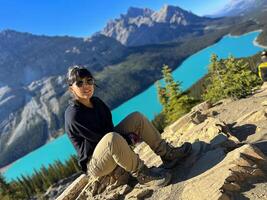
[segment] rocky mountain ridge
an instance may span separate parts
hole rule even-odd
[[[27,85],[32,82],[48,76],[53,76],[65,74],[66,68],[79,60],[80,64],[90,63],[90,69],[94,72],[102,70],[106,66],[116,62],[127,54],[126,48],[114,39],[99,34],[89,38],[59,37],[38,36],[27,33],[22,33],[10,30],[5,30],[0,32],[0,76],[1,84],[13,86],[22,85]]]
[[[175,6],[166,5],[158,11],[154,11],[150,9],[145,9],[130,7],[126,14],[122,15],[117,19],[109,21],[104,29],[100,33],[107,36],[115,39],[128,46],[135,46],[160,43],[170,41],[177,39],[182,36],[195,34],[201,34],[206,24],[212,20],[204,17],[200,17],[192,13]]]
[[[190,156],[174,169],[170,171],[173,177],[171,184],[163,188],[158,189],[146,187],[136,184],[124,184],[120,186],[109,187],[101,194],[92,197],[90,186],[92,183],[90,177],[82,175],[73,182],[61,195],[57,197],[57,200],[70,199],[88,200],[105,199],[150,199],[201,200],[205,199],[222,200],[252,199],[254,200],[267,199],[267,150],[266,146],[267,138],[266,130],[267,114],[267,103],[266,99],[267,91],[267,82],[260,89],[256,90],[253,95],[245,99],[235,101],[226,99],[212,105],[206,102],[200,104],[194,107],[191,112],[182,117],[166,128],[161,136],[170,142],[175,146],[178,146],[185,142],[190,141],[193,145],[193,151]],[[161,161],[146,144],[142,143],[134,149],[149,167],[156,166],[160,166]]]

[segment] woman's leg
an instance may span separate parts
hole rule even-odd
[[[144,142],[146,142],[155,153],[160,156],[163,162],[163,167],[166,168],[171,168],[175,166],[180,160],[189,155],[192,149],[192,145],[188,142],[184,143],[181,147],[174,147],[167,143],[166,142],[165,140],[161,139],[161,135],[149,120],[139,112],[134,112],[129,115],[124,119],[115,127],[115,131],[122,134],[125,134],[133,132],[142,138]]]
[[[129,146],[124,138],[118,133],[113,132],[105,135],[100,141],[97,145],[95,149],[91,159],[88,165],[88,173],[96,178],[98,178],[110,174],[116,167],[118,165],[126,170],[126,171],[131,172],[132,176],[136,178],[140,184],[143,184],[153,186],[164,186],[170,182],[171,178],[171,174],[162,174],[155,172],[153,172],[145,166],[143,162],[139,158],[132,150]]]
[[[89,163],[88,164],[88,172],[89,174],[94,176],[95,177],[101,177],[110,174],[116,167],[118,165],[125,169],[126,171],[131,172],[136,170],[138,166],[139,159],[138,157],[132,150],[129,146],[124,138],[120,135],[117,133],[113,132],[105,135],[100,141],[97,145],[94,151],[91,159]]]
[[[145,116],[138,112],[134,112],[130,114],[125,118],[115,127],[115,131],[121,134],[135,133],[136,134],[145,142],[146,142],[155,153],[159,155],[164,155],[166,152],[166,143],[165,141],[161,139],[161,135],[158,131],[153,125]]]

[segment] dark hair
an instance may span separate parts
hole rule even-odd
[[[67,78],[67,82],[69,86],[70,86],[77,81],[84,78],[90,78],[94,79],[94,78],[89,70],[82,66],[75,65],[73,66],[68,69]]]

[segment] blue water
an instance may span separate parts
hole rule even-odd
[[[212,53],[216,53],[221,58],[225,58],[232,54],[235,57],[244,57],[252,55],[261,50],[261,48],[253,45],[253,40],[258,36],[259,32],[254,32],[238,37],[224,36],[219,42],[200,51],[186,59],[173,73],[174,80],[182,81],[182,88],[187,89],[188,88],[207,73],[208,69],[209,60]],[[52,163],[57,159],[63,161],[67,160],[71,155],[76,153],[65,133],[64,135],[49,143],[32,152],[15,162],[4,174],[8,182],[22,174],[31,175],[34,169],[40,169],[42,165],[47,166]],[[134,111],[140,111],[150,119],[153,119],[156,114],[160,112],[162,108],[157,99],[157,93],[155,85],[151,85],[147,90],[124,103],[112,111],[113,117],[113,121],[115,125],[122,119],[130,113]]]

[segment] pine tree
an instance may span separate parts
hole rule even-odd
[[[157,82],[158,95],[160,103],[162,104],[163,108],[163,113],[165,116],[166,121],[168,124],[176,120],[183,115],[188,112],[189,112],[193,105],[195,105],[196,101],[186,93],[181,90],[181,82],[175,81],[174,80],[172,76],[170,68],[166,65],[164,65],[162,71],[163,75],[163,79],[165,83],[165,86],[161,86],[159,82]]]
[[[70,159],[70,161],[72,164],[74,168],[75,172],[79,172],[80,170],[79,166],[78,165],[78,160],[76,155],[72,155]]]
[[[166,89],[165,87],[161,87],[160,82],[159,84],[159,80],[156,84],[158,93],[158,97],[160,102],[163,107],[163,113],[167,113],[168,109],[168,99],[169,99],[167,94]]]
[[[50,187],[50,185],[54,184],[53,183],[51,179],[49,179],[48,172],[47,168],[43,165],[42,165],[40,169],[40,174],[42,178],[43,186],[45,190]]]
[[[64,165],[67,176],[71,175],[79,171],[80,171],[79,167],[77,163],[77,159],[75,155],[71,155],[70,159],[65,162],[65,165]]]
[[[19,185],[20,196],[22,196],[26,198],[26,196],[29,200],[31,197],[31,191],[30,193],[29,188],[27,184],[23,179],[22,177],[22,181],[20,178],[17,178],[17,181]]]
[[[35,193],[40,193],[44,192],[46,188],[45,187],[44,182],[42,177],[41,172],[39,172],[35,169],[34,168],[34,173],[32,177],[31,178],[31,182],[32,182],[34,187]]]
[[[224,81],[227,86],[225,89],[225,95],[234,99],[239,99],[247,96],[252,94],[252,91],[254,87],[260,84],[260,80],[259,79],[251,70],[249,66],[249,63],[244,61],[243,59],[237,60],[233,57],[231,56],[223,62],[226,68],[225,81]]]
[[[31,181],[29,176],[27,176],[21,175],[22,180],[24,187],[26,191],[26,193],[28,197],[29,198],[35,194],[34,186],[33,185]]]
[[[56,169],[54,165],[50,164],[49,163],[48,172],[48,178],[52,184],[58,182],[56,181],[60,180],[60,176]]]
[[[60,160],[56,160],[54,164],[56,171],[58,174],[59,179],[65,178],[67,176],[66,171],[64,166]]]

